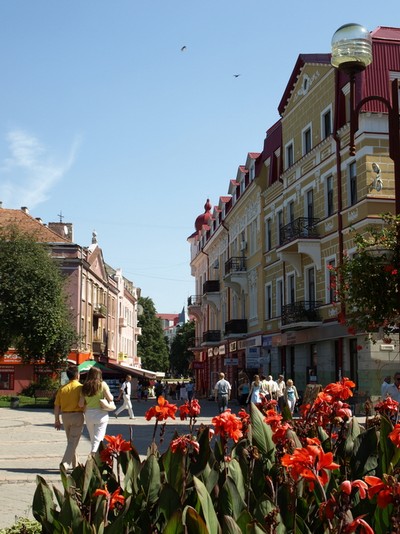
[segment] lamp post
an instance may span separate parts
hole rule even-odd
[[[400,129],[399,106],[399,79],[394,79],[391,84],[391,100],[378,95],[370,95],[355,103],[355,88],[356,74],[363,71],[373,61],[372,50],[372,39],[370,33],[361,25],[351,23],[340,27],[332,37],[332,49],[331,64],[336,68],[348,74],[350,78],[350,155],[355,156],[355,143],[354,138],[358,128],[358,120],[360,111],[367,102],[375,100],[381,102],[386,106],[388,113],[389,155],[394,164],[395,200],[395,207],[396,215],[400,215]]]

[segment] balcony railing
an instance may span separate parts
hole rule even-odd
[[[282,325],[287,325],[296,323],[315,322],[320,322],[321,320],[320,314],[317,308],[322,305],[322,301],[300,301],[285,305],[282,308],[282,314],[281,319]]]
[[[314,218],[301,217],[280,228],[280,241],[279,245],[282,246],[297,239],[312,238],[318,238],[319,236],[316,227],[320,219]]]
[[[93,308],[93,316],[95,317],[102,318],[106,318],[107,314],[107,309],[105,305],[103,304],[95,304]]]
[[[244,257],[231,257],[230,259],[225,262],[225,275],[227,275],[236,272],[246,272],[246,258]]]
[[[247,333],[247,319],[235,319],[229,321],[225,323],[225,334],[226,336],[234,334],[243,334]]]
[[[218,292],[220,291],[220,284],[219,280],[209,280],[203,283],[203,294]]]
[[[93,353],[100,354],[104,353],[106,346],[107,345],[103,342],[98,340],[93,340],[92,345],[92,349]]]
[[[188,307],[193,306],[201,306],[202,300],[202,296],[200,295],[193,295],[188,297]]]
[[[220,330],[208,330],[210,331],[205,331],[203,334],[203,343],[214,342],[220,342],[221,340],[221,334]]]

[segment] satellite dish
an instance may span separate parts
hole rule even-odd
[[[68,228],[65,224],[64,227],[64,235],[67,236],[69,232],[68,229]]]

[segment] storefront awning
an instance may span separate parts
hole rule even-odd
[[[141,368],[134,367],[124,364],[115,364],[108,362],[106,366],[114,370],[118,370],[119,372],[132,375],[132,376],[153,379],[163,378],[166,374],[162,372],[156,372],[149,370]]]
[[[93,360],[86,360],[86,361],[78,365],[78,369],[80,373],[88,372],[90,368],[95,367],[101,369],[102,371],[107,369],[106,366]]]

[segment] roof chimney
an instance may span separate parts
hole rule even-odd
[[[29,214],[29,209],[27,207],[23,206],[22,208],[21,206],[21,209],[24,213]]]

